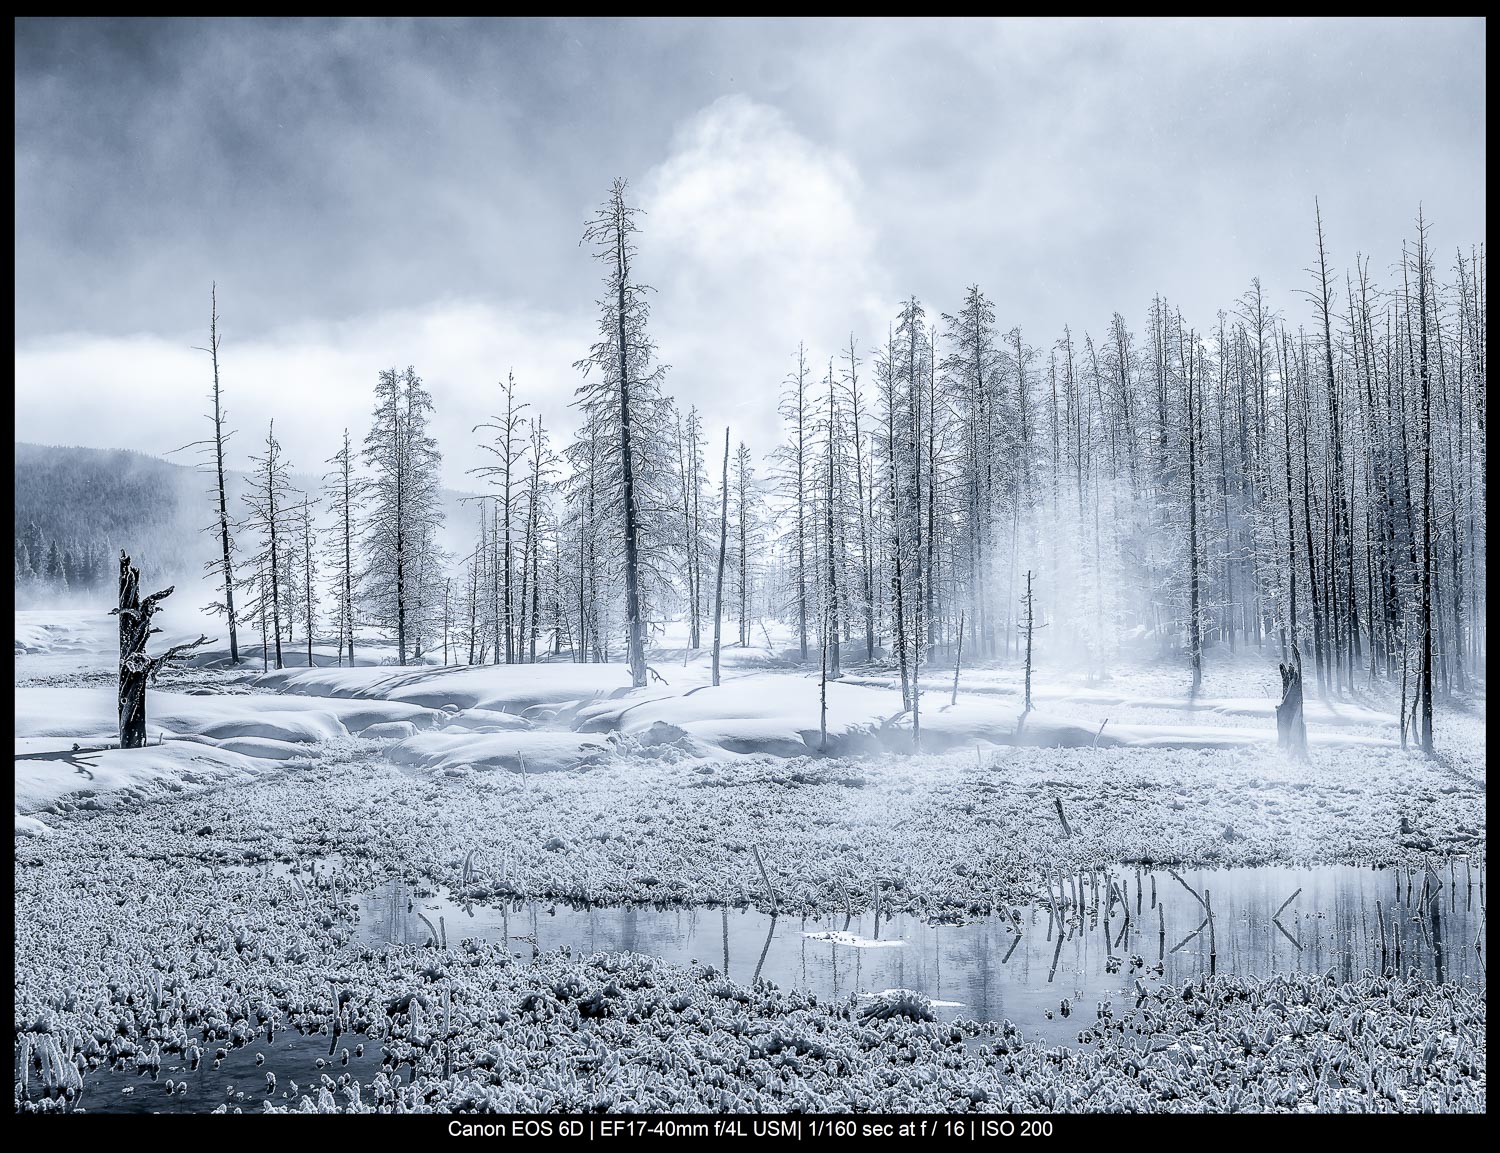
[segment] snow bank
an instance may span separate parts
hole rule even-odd
[[[1022,717],[1021,700],[998,691],[960,692],[956,703],[950,704],[951,693],[924,690],[920,718],[922,748],[929,752],[979,743],[1054,748],[1232,748],[1275,745],[1274,703],[1243,699],[1189,702],[1135,698],[1085,689],[1036,691],[1034,710]],[[572,723],[581,731],[641,734],[660,724],[681,731],[701,747],[737,753],[794,756],[820,751],[820,682],[815,675],[782,671],[755,671],[727,679],[720,687],[700,686],[677,692],[635,693],[578,707]],[[895,681],[865,675],[828,682],[826,752],[838,755],[910,750],[914,717],[901,708]],[[1396,742],[1382,729],[1388,718],[1368,708],[1342,705],[1309,710],[1310,745],[1392,747]],[[1254,724],[1225,724],[1234,717],[1253,718]]]
[[[203,695],[152,691],[148,705],[148,748],[131,751],[108,747],[117,743],[116,699],[114,689],[45,684],[15,688],[15,795],[18,815],[56,806],[66,797],[110,794],[138,798],[249,776],[295,760],[307,760],[323,743],[367,732],[374,736],[409,738],[444,714],[402,703],[340,701],[264,694]]]
[[[148,702],[148,731],[153,740],[157,735],[226,738],[245,735],[303,744],[364,732],[373,725],[407,721],[417,728],[429,728],[444,716],[435,710],[398,702],[351,701],[266,694],[205,694],[151,691]],[[111,740],[117,729],[117,703],[113,688],[30,685],[15,688],[15,731],[18,736],[73,736],[80,739]]]
[[[535,665],[427,667],[393,669],[389,667],[290,669],[263,674],[257,681],[262,687],[286,693],[323,697],[373,699],[438,709],[450,706],[460,710],[481,709],[491,712],[518,714],[540,706],[554,706],[606,696],[629,688],[629,673],[622,665],[539,664]]]
[[[38,832],[39,822],[23,824],[23,818],[33,813],[72,807],[94,807],[123,800],[145,800],[167,793],[189,791],[232,780],[249,780],[268,768],[263,751],[250,755],[229,747],[177,741],[130,750],[110,749],[73,752],[70,743],[35,738],[17,740],[14,786],[17,833]]]
[[[439,732],[418,734],[389,748],[386,755],[396,763],[435,771],[477,769],[500,769],[525,773],[561,771],[589,766],[609,753],[611,748],[604,740],[563,732],[518,731],[488,734]]]

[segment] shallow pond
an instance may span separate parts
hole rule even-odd
[[[399,880],[360,895],[359,941],[373,947],[426,944],[436,933],[454,948],[464,937],[506,941],[519,958],[566,945],[578,954],[629,949],[681,964],[701,961],[746,984],[757,976],[834,999],[910,988],[932,999],[939,1016],[1013,1021],[1028,1037],[1068,1044],[1095,1018],[1098,1002],[1111,1001],[1116,1017],[1133,1005],[1141,988],[1178,987],[1213,971],[1257,975],[1300,970],[1351,980],[1367,969],[1395,968],[1397,936],[1401,942],[1401,968],[1484,986],[1483,873],[1467,873],[1462,862],[1442,876],[1344,866],[1180,871],[1122,869],[1053,880],[1053,899],[964,924],[934,925],[912,916],[772,916],[753,909],[621,907],[579,909],[539,901],[500,906],[460,904],[443,896],[420,896]],[[284,1032],[229,1052],[216,1069],[212,1042],[195,1070],[177,1054],[165,1055],[158,1075],[99,1068],[85,1077],[84,1109],[113,1112],[202,1112],[220,1105],[258,1112],[267,1096],[283,1104],[294,1081],[315,1095],[322,1078],[348,1075],[367,1083],[380,1068],[381,1043],[359,1036]],[[1215,910],[1211,937],[1202,898]],[[277,1075],[275,1092],[267,1092],[266,1071]],[[1385,922],[1384,959],[1376,909]],[[166,1081],[187,1086],[168,1095]]]
[[[1176,986],[1214,971],[1262,976],[1285,971],[1329,972],[1342,981],[1397,965],[1396,938],[1401,938],[1400,966],[1446,980],[1482,982],[1481,877],[1460,867],[1438,879],[1436,919],[1430,898],[1422,901],[1423,874],[1348,866],[1184,870],[1180,881],[1165,871],[1125,869],[1053,881],[1053,902],[1063,926],[1045,902],[1017,908],[1014,919],[998,915],[957,925],[935,925],[905,914],[877,920],[872,913],[812,918],[747,909],[624,907],[575,908],[541,901],[507,906],[463,905],[441,896],[417,896],[399,880],[361,896],[360,939],[373,946],[397,943],[420,945],[439,935],[452,947],[465,937],[509,941],[519,956],[569,945],[576,954],[629,949],[677,963],[703,962],[745,983],[757,976],[832,998],[909,988],[932,998],[941,1016],[1011,1021],[1029,1036],[1056,1042],[1073,1041],[1100,1001],[1134,1002],[1138,981],[1149,990],[1164,981]],[[1212,935],[1200,896],[1213,907]],[[1385,961],[1376,905],[1385,924]]]
[[[382,1042],[346,1032],[334,1045],[331,1033],[305,1034],[292,1030],[278,1032],[273,1042],[262,1037],[244,1047],[228,1048],[224,1059],[215,1067],[214,1054],[225,1042],[199,1042],[204,1055],[195,1068],[180,1053],[164,1054],[158,1073],[102,1067],[85,1076],[80,1106],[88,1112],[191,1113],[210,1112],[222,1104],[248,1112],[260,1112],[266,1098],[283,1105],[303,1094],[316,1096],[325,1074],[336,1084],[343,1075],[368,1083],[381,1069]],[[273,1091],[268,1085],[267,1072],[278,1078]],[[175,1086],[171,1093],[166,1089],[169,1081]]]

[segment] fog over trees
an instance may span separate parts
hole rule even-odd
[[[265,632],[265,662],[283,664],[283,642],[327,640],[352,663],[359,627],[390,637],[403,663],[440,649],[449,662],[626,661],[637,686],[648,682],[647,652],[669,619],[686,621],[689,651],[712,641],[747,646],[763,618],[795,628],[794,663],[826,660],[831,680],[861,661],[894,666],[920,741],[920,675],[934,663],[1023,658],[1028,619],[1055,660],[1062,653],[1102,681],[1125,649],[1177,654],[1190,693],[1217,657],[1250,647],[1306,674],[1309,690],[1327,698],[1359,693],[1377,681],[1399,695],[1403,738],[1432,750],[1432,698],[1465,691],[1485,667],[1485,258],[1482,246],[1437,254],[1420,208],[1406,237],[1377,238],[1379,259],[1342,240],[1316,203],[1308,207],[1307,270],[1268,269],[1232,301],[1125,300],[1104,326],[1041,334],[1006,326],[983,283],[962,286],[940,307],[912,297],[892,305],[885,333],[815,333],[788,353],[784,382],[732,382],[779,405],[784,433],[777,444],[739,445],[720,462],[699,410],[679,407],[649,329],[650,298],[634,237],[649,225],[618,180],[581,236],[602,270],[596,341],[578,359],[577,431],[558,452],[513,372],[493,385],[495,417],[474,430],[492,460],[478,471],[469,551],[449,556],[440,546],[439,447],[429,430],[435,400],[413,366],[378,370],[364,447],[333,437],[322,492],[294,493],[268,413],[240,412],[270,429],[239,510],[225,497],[217,289],[212,294],[205,520],[215,540],[216,609],[241,630]],[[110,542],[88,530],[60,540],[17,518],[17,589],[107,588],[114,579]]]

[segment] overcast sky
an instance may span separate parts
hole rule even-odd
[[[1378,274],[1395,263],[1421,201],[1440,257],[1484,239],[1484,21],[1197,21],[1186,22],[1038,21],[509,21],[459,22],[19,21],[16,26],[16,438],[162,452],[203,434],[209,282],[219,282],[223,375],[241,464],[272,416],[295,467],[315,472],[346,426],[362,437],[379,368],[412,363],[432,388],[448,484],[472,488],[463,471],[479,462],[470,428],[492,412],[507,369],[550,426],[570,429],[574,363],[592,340],[600,271],[577,242],[614,176],[627,177],[645,216],[637,270],[656,290],[653,325],[673,394],[765,452],[778,433],[774,402],[799,338],[823,361],[854,331],[864,350],[881,337],[899,299],[914,292],[936,318],[976,282],[995,300],[998,322],[1046,348],[1067,325],[1099,334],[1117,309],[1139,330],[1154,292],[1178,302],[1189,321],[1208,326],[1259,274],[1277,306],[1301,320],[1319,196],[1333,260],[1341,268],[1362,250]]]

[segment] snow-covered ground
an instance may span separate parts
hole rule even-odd
[[[1308,703],[1309,761],[1289,762],[1275,750],[1274,658],[1211,653],[1203,692],[1189,700],[1180,664],[1147,661],[1115,669],[1103,684],[1039,661],[1030,713],[1022,718],[1020,668],[1000,663],[961,670],[955,703],[951,668],[923,670],[919,750],[891,668],[852,662],[827,691],[827,755],[820,755],[820,679],[787,659],[787,633],[724,653],[723,684],[711,686],[708,652],[662,647],[651,654],[651,685],[632,691],[624,666],[554,662],[526,666],[225,669],[212,649],[192,668],[171,672],[148,698],[149,748],[114,749],[113,620],[80,613],[16,613],[17,1030],[46,1037],[65,1027],[85,1068],[96,1067],[122,1022],[124,991],[150,979],[154,943],[172,935],[173,964],[196,975],[161,991],[193,1037],[229,970],[268,1015],[291,1022],[314,1011],[318,973],[352,983],[356,1005],[423,985],[421,949],[379,963],[355,949],[339,895],[225,867],[335,860],[345,894],[397,877],[474,899],[758,906],[777,906],[824,914],[862,903],[876,877],[889,911],[944,918],[983,915],[1036,897],[1045,879],[1130,860],[1205,866],[1303,862],[1419,865],[1446,854],[1485,858],[1484,698],[1459,701],[1438,710],[1439,759],[1401,750],[1391,702],[1376,695]],[[1017,1041],[964,1048],[893,1009],[889,1043],[917,1045],[936,1069],[956,1060],[983,1091],[973,1108],[1011,1100],[990,1078],[1031,1060]],[[815,1096],[829,1085],[703,1098],[668,1078],[611,1099],[683,1107],[855,1107],[866,1097]],[[482,1089],[473,1069],[504,1067],[513,1038],[490,1020],[464,1040],[468,1074],[442,1075],[445,1058],[425,1049],[414,1058],[450,1108]],[[742,1000],[722,979],[671,971],[661,979],[721,1032]],[[1101,1034],[1099,1051],[1026,1107],[1080,1107],[1079,1087],[1126,1060]],[[1416,987],[1400,995],[1464,1020],[1468,1059],[1483,1062],[1483,1001]],[[1432,1053],[1385,1105],[1447,1091],[1451,1107],[1475,1107],[1471,1082],[1455,1099]],[[568,1043],[621,1063],[635,1043],[584,1024]],[[844,1029],[850,1010],[778,1007],[798,1027]],[[533,972],[589,989],[594,969],[544,957]],[[1155,1027],[1203,1045],[1203,1023],[1172,1009]],[[461,949],[442,961],[460,998],[476,998]],[[512,1108],[548,1108],[536,1081],[494,1101]],[[889,1056],[876,1046],[840,1059],[877,1079]],[[1120,1101],[1167,1109],[1172,1097],[1119,1082]],[[164,644],[204,628],[191,613],[165,622]],[[533,975],[508,974],[512,1018]],[[206,932],[213,960],[175,953]],[[929,1107],[962,1107],[961,1100],[912,1090]],[[404,1095],[387,1077],[381,1099]],[[472,1066],[493,1043],[494,1063]]]
[[[790,663],[769,645],[724,649],[722,683],[712,687],[707,651],[657,650],[649,687],[632,691],[622,665],[396,666],[304,667],[257,674],[252,661],[237,673],[176,671],[151,698],[147,729],[158,746],[129,753],[108,749],[115,725],[111,665],[112,619],[71,611],[16,613],[17,812],[26,815],[73,794],[152,789],[176,779],[183,787],[252,774],[246,760],[276,762],[316,757],[323,742],[357,738],[379,741],[391,762],[439,772],[485,766],[537,772],[590,766],[618,747],[670,748],[674,755],[720,762],[742,756],[868,756],[1027,747],[1044,750],[1240,750],[1275,770],[1274,664],[1258,653],[1211,661],[1204,692],[1189,700],[1181,668],[1158,662],[1120,669],[1106,685],[1054,674],[1041,664],[1033,680],[1033,710],[1023,715],[1022,669],[1010,664],[962,669],[955,694],[951,671],[924,670],[919,721],[901,707],[897,677],[885,666],[853,664],[823,695],[818,675]],[[1312,774],[1324,763],[1379,765],[1400,752],[1394,702],[1365,697],[1325,701],[1309,697],[1307,714]],[[1459,781],[1483,782],[1483,698],[1442,713],[1443,766]],[[189,613],[166,626],[163,645],[189,636],[205,622]],[[364,643],[365,660],[389,659],[389,651]],[[222,664],[223,653],[211,647],[199,662]]]

